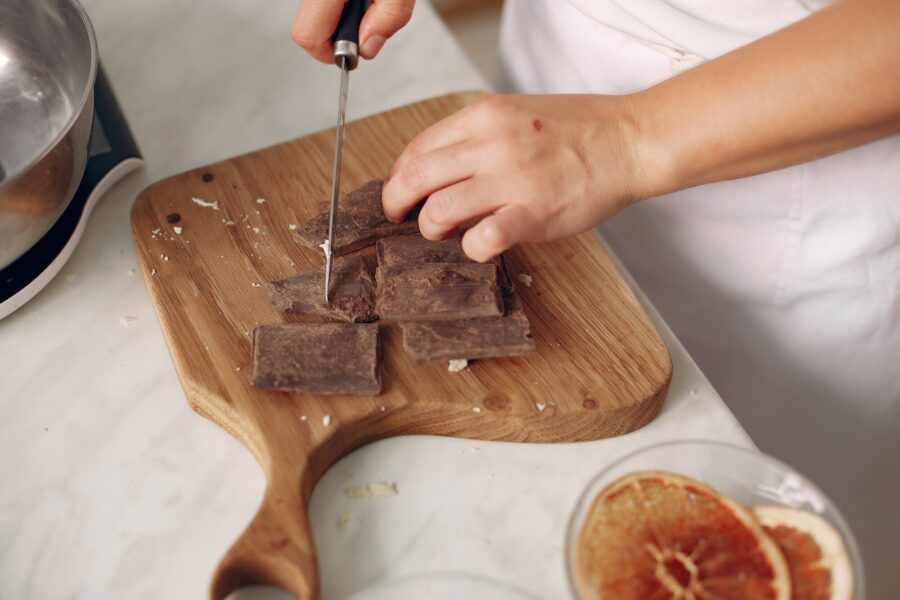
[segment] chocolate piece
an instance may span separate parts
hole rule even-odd
[[[379,266],[408,266],[431,263],[467,263],[474,262],[466,256],[462,249],[460,237],[437,241],[428,240],[420,235],[405,235],[378,240],[376,247],[376,252]]]
[[[390,222],[384,214],[381,200],[383,181],[373,180],[354,190],[339,200],[334,228],[335,238],[332,250],[335,256],[349,253],[374,243],[382,237],[411,234],[418,231],[417,211],[411,211],[405,220],[398,224]],[[317,249],[326,241],[328,234],[329,211],[325,210],[311,218],[304,226],[295,232],[296,239],[305,245]]]
[[[407,235],[380,239],[376,245],[376,252],[379,266],[406,266],[431,263],[475,263],[463,251],[460,237],[437,241],[428,240],[420,235]],[[501,287],[504,295],[513,294],[514,290],[506,267],[505,260],[502,255],[493,258],[490,262],[498,267],[499,271]]]
[[[495,258],[499,259],[498,271],[500,280],[501,290],[503,297],[515,295],[515,289],[508,271],[506,255],[502,254]]]
[[[254,332],[253,387],[320,394],[378,395],[382,387],[379,365],[380,355],[377,324],[331,324],[279,324],[258,327]]]
[[[376,311],[381,318],[402,321],[443,321],[483,317],[497,317],[503,314],[497,269],[494,264],[465,263],[461,264],[434,263],[410,267],[378,267],[376,274]]]
[[[530,333],[530,323],[518,297],[514,294],[504,297],[506,313],[502,318],[486,318],[441,322],[405,322],[400,324],[403,334],[404,350],[419,363],[457,359],[493,358],[524,355],[535,351],[535,345]]]
[[[287,314],[308,314],[321,316],[347,322],[367,322],[376,320],[374,279],[362,256],[356,255],[335,260],[333,266],[331,295],[329,304],[324,303],[324,270],[320,269],[310,272],[306,272],[269,284],[268,289],[272,304],[281,312]]]

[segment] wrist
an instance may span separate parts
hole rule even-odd
[[[627,126],[636,181],[636,201],[665,194],[682,188],[678,158],[679,152],[662,132],[665,110],[651,89],[623,97],[627,117],[625,121]]]

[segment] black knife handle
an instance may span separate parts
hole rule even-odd
[[[347,0],[342,12],[340,19],[332,39],[334,46],[334,63],[340,67],[345,58],[349,71],[354,69],[358,66],[359,52],[359,32],[360,24],[365,13],[371,4],[371,0]]]

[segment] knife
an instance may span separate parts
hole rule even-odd
[[[328,237],[323,247],[326,257],[325,284],[325,303],[328,305],[332,271],[334,240],[334,229],[340,185],[344,126],[349,82],[349,72],[357,68],[359,57],[359,27],[364,14],[371,4],[371,0],[348,0],[344,7],[332,40],[334,48],[334,62],[341,70],[337,120],[335,132],[335,147],[334,151],[328,232]]]

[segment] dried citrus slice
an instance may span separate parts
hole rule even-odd
[[[775,506],[754,507],[753,512],[769,536],[778,545],[786,559],[791,577],[793,600],[849,600],[853,595],[854,581],[849,556],[840,534],[822,517],[810,512]]]
[[[575,578],[579,596],[584,599],[699,600],[789,600],[791,596],[789,572],[784,557],[748,510],[700,482],[675,474],[647,471],[628,475],[612,483],[598,494],[585,518],[575,550]]]

